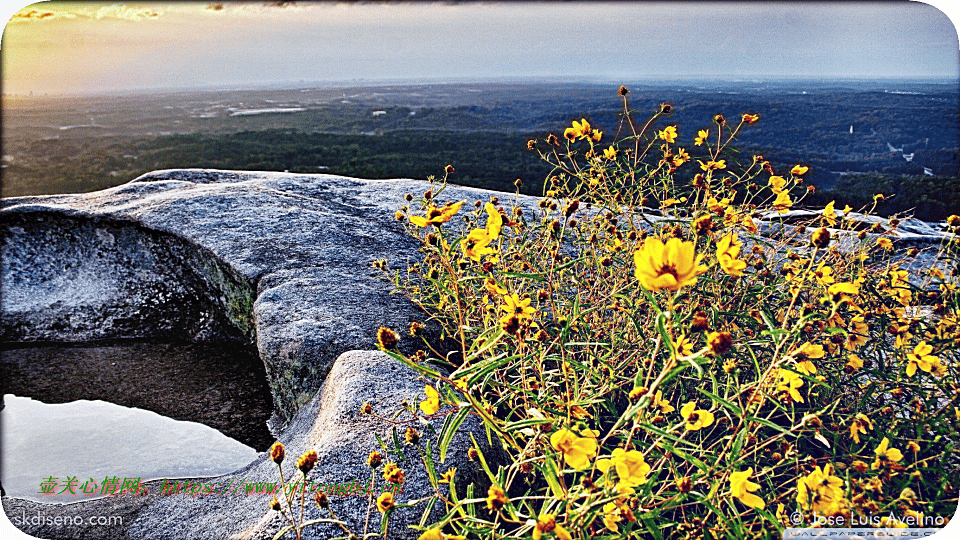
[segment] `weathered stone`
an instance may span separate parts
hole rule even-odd
[[[424,382],[415,371],[377,351],[351,351],[337,358],[320,392],[294,416],[279,440],[285,444],[284,477],[291,482],[300,479],[295,460],[307,450],[317,450],[320,459],[307,478],[305,519],[331,516],[312,503],[312,488],[329,490],[329,484],[346,484],[356,480],[369,486],[372,473],[366,462],[370,451],[379,450],[385,461],[397,462],[406,473],[402,492],[395,495],[398,504],[424,499],[434,494],[421,455],[413,446],[403,444],[403,430],[412,425],[422,434],[421,449],[432,438],[433,459],[439,474],[455,466],[457,486],[463,496],[466,486],[474,482],[476,494],[485,494],[489,481],[479,464],[465,458],[471,443],[468,432],[473,432],[486,458],[496,463],[498,451],[487,446],[478,418],[468,417],[450,445],[443,464],[436,449],[436,437],[449,409],[443,407],[437,417],[421,422],[407,412],[396,417],[402,462],[392,443],[394,425],[376,417],[360,414],[363,402],[370,402],[375,413],[392,418],[404,400],[415,407],[424,396]],[[164,485],[151,482],[142,496],[125,495],[66,505],[48,505],[25,500],[4,498],[3,505],[8,517],[29,516],[66,517],[123,516],[123,525],[111,526],[71,525],[55,529],[59,538],[114,538],[269,539],[286,524],[282,517],[268,508],[272,496],[262,493],[245,494],[246,485],[280,481],[276,466],[264,452],[252,464],[232,474],[217,478],[179,481],[196,485],[213,484],[215,493],[183,494],[163,494]],[[368,506],[368,496],[329,496],[331,510],[355,533],[362,534]],[[420,534],[408,526],[418,525],[427,505],[422,501],[414,507],[395,509],[389,522],[389,538],[415,538]],[[343,531],[331,523],[309,526],[303,538],[324,539],[341,535]],[[42,537],[54,529],[27,523],[21,530]],[[380,531],[380,513],[373,507],[368,530]],[[439,501],[427,518],[427,525],[443,515],[444,506]],[[375,495],[385,488],[380,466],[375,473]],[[300,495],[293,495],[294,508],[299,509]],[[389,446],[381,447],[377,437]]]

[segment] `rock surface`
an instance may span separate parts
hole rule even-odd
[[[202,170],[172,170],[149,173],[125,185],[89,194],[27,197],[3,200],[0,218],[3,231],[0,342],[87,341],[106,339],[170,336],[202,341],[223,339],[255,342],[274,401],[273,431],[287,446],[286,474],[291,477],[296,459],[306,449],[317,449],[321,459],[308,481],[341,483],[370,478],[365,456],[391,437],[390,423],[357,414],[363,400],[384,411],[395,411],[403,399],[415,406],[422,397],[423,383],[413,371],[380,353],[347,351],[372,348],[378,326],[389,326],[403,335],[410,322],[424,317],[412,304],[394,295],[369,264],[383,258],[394,268],[403,268],[418,249],[393,216],[405,193],[423,193],[430,184],[414,180],[368,181],[328,175]],[[143,495],[112,497],[60,507],[5,497],[3,503],[7,516],[122,516],[122,526],[47,526],[22,523],[21,528],[34,535],[62,538],[271,538],[282,522],[268,507],[269,496],[227,494],[161,496],[162,486],[154,482]],[[264,453],[248,466],[225,477],[201,480],[230,492],[241,483],[276,481],[275,466]],[[469,439],[461,432],[440,471],[456,466],[459,487],[476,481],[475,496],[484,496],[484,474],[464,458]],[[399,501],[430,494],[420,456],[409,446],[402,450],[408,481]],[[356,532],[368,506],[365,498],[333,498],[332,507]],[[896,240],[921,246],[936,245],[943,236],[934,229],[913,222]],[[420,522],[421,508],[398,510],[390,538],[415,538],[418,534],[405,526]],[[497,192],[449,186],[437,202],[487,200]],[[786,218],[761,222],[763,233],[776,238],[796,228]],[[327,524],[309,530],[308,538],[328,538],[341,532]],[[530,210],[537,200],[523,196],[520,202]],[[479,424],[471,419],[461,429],[479,430]],[[431,428],[413,423],[428,439]],[[404,337],[401,348],[417,346]],[[380,527],[375,509],[372,530]],[[430,422],[438,430],[442,418]]]
[[[412,445],[402,445],[399,456],[392,446],[380,447],[377,436],[390,446],[392,425],[373,416],[360,414],[362,402],[369,401],[376,412],[387,414],[397,411],[402,400],[415,404],[424,398],[423,383],[413,370],[376,351],[350,351],[337,358],[320,392],[296,414],[279,440],[285,444],[284,476],[288,480],[301,478],[295,467],[297,457],[309,449],[317,450],[320,459],[307,478],[308,485],[327,491],[330,483],[345,484],[357,480],[370,486],[370,469],[365,461],[372,450],[379,450],[387,461],[398,462],[406,475],[403,491],[395,496],[398,505],[433,495],[420,454]],[[279,513],[269,510],[270,494],[245,493],[246,485],[278,481],[277,467],[264,452],[249,466],[223,477],[180,481],[214,486],[212,493],[192,496],[181,493],[163,495],[163,484],[150,483],[145,494],[111,497],[67,505],[48,505],[25,500],[4,498],[4,510],[13,522],[19,516],[74,517],[123,516],[123,525],[105,526],[72,525],[55,528],[57,538],[151,539],[156,538],[223,539],[270,539],[285,524]],[[475,493],[485,493],[489,482],[478,463],[468,461],[465,454],[471,443],[468,432],[473,431],[484,455],[495,458],[497,452],[486,445],[477,420],[468,417],[448,449],[445,464],[434,450],[433,457],[439,473],[456,466],[456,482],[459,489],[475,482]],[[367,496],[330,496],[330,507],[357,535],[362,534],[368,503]],[[390,519],[389,538],[416,538],[420,533],[407,526],[419,524],[426,506],[422,502],[414,507],[396,509]],[[423,435],[422,447],[432,430],[440,431],[447,410],[441,409],[437,416],[421,423],[405,412],[396,419],[405,423],[398,428],[401,442],[406,425],[415,426]],[[343,534],[335,525],[323,524],[307,528],[304,538],[325,539]],[[311,487],[307,487],[306,520],[331,517],[309,501]],[[28,523],[20,528],[30,534],[43,537],[55,529]],[[380,515],[374,507],[370,521],[370,531],[380,531]],[[442,516],[442,504],[438,504],[427,518],[427,525]],[[376,493],[383,489],[382,466],[377,471]],[[294,506],[299,508],[299,495],[294,495]]]

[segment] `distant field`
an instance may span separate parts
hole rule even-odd
[[[586,117],[610,137],[622,129],[616,84],[459,84],[173,93],[106,97],[4,99],[2,196],[89,191],[123,183],[143,173],[160,168],[204,167],[322,172],[372,178],[421,177],[439,173],[448,162],[457,168],[454,182],[510,191],[516,177],[524,180],[525,191],[536,194],[548,169],[524,148],[526,139],[560,131],[573,119]],[[819,188],[813,202],[837,196],[850,201],[869,200],[874,190],[897,190],[899,196],[886,204],[889,212],[915,208],[918,216],[936,220],[957,210],[960,125],[957,84],[938,81],[726,83],[658,85],[629,84],[631,103],[640,119],[666,101],[674,104],[675,112],[664,124],[674,124],[693,152],[693,137],[717,112],[736,120],[744,111],[760,114],[761,121],[744,132],[738,147],[748,154],[761,153],[779,169],[801,163],[811,166],[810,182]]]

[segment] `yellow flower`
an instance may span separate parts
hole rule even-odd
[[[543,533],[552,533],[561,540],[572,540],[571,534],[561,526],[556,523],[554,514],[540,514],[536,521],[532,534],[533,540],[540,540]]]
[[[658,137],[665,141],[669,143],[674,143],[676,139],[677,135],[677,131],[675,126],[667,126],[666,128],[658,133]]]
[[[914,348],[913,352],[906,354],[909,361],[906,372],[911,377],[915,374],[918,367],[924,371],[929,373],[934,370],[939,366],[940,362],[939,358],[930,354],[933,350],[932,346],[923,341]]]
[[[729,275],[736,276],[743,276],[743,270],[746,266],[746,262],[738,258],[742,245],[737,239],[736,233],[729,233],[717,242],[717,259],[723,271]]]
[[[589,123],[586,119],[581,119],[581,122],[573,121],[572,123],[572,127],[568,128],[564,131],[564,135],[569,141],[573,141],[579,138],[585,138],[591,135],[591,127]]]
[[[852,296],[859,294],[859,288],[856,283],[846,282],[833,283],[828,287],[827,292],[833,302],[837,304],[843,304],[845,303],[855,305],[853,301]]]
[[[837,221],[837,215],[835,209],[834,210],[835,201],[831,200],[825,207],[823,210],[823,215],[829,226],[834,226]]]
[[[622,521],[622,515],[619,508],[615,502],[608,502],[603,507],[604,514],[603,519],[604,526],[609,530],[616,533],[618,530],[617,523]]]
[[[808,172],[809,168],[805,166],[795,165],[791,170],[791,174],[798,176],[800,176]]]
[[[784,191],[785,192],[779,192],[772,206],[780,213],[786,213],[793,204],[793,203],[788,193]]]
[[[493,204],[488,202],[485,206],[485,209],[488,215],[486,230],[487,234],[492,240],[497,238],[500,234],[503,221],[502,216]]]
[[[696,431],[709,426],[714,422],[714,415],[709,411],[700,409],[696,409],[696,404],[693,402],[689,402],[680,409],[680,414],[685,422],[685,429],[692,431]]]
[[[709,130],[699,130],[696,138],[695,139],[695,145],[698,146],[702,145],[705,142],[709,135]]]
[[[698,161],[700,164],[701,169],[705,171],[721,169],[726,169],[725,160],[721,160],[715,161],[711,160],[706,163],[699,160]]]
[[[465,256],[479,263],[482,256],[497,252],[488,246],[495,239],[488,233],[487,229],[474,229],[469,233],[467,237],[461,240],[461,248]]]
[[[643,454],[636,450],[627,451],[621,448],[617,448],[613,450],[611,459],[599,459],[596,463],[598,469],[605,474],[612,465],[616,471],[619,481],[619,485],[630,487],[641,485],[646,481],[646,476],[651,470],[650,466],[645,463]]]
[[[400,484],[405,482],[405,472],[394,463],[387,463],[384,467],[382,475],[385,482],[393,484]]]
[[[875,450],[876,458],[871,467],[874,470],[878,469],[882,466],[886,466],[899,461],[903,458],[902,452],[900,450],[893,448],[888,448],[889,442],[888,438],[884,437],[879,446]]]
[[[442,208],[438,208],[431,205],[427,210],[427,214],[425,217],[417,216],[410,216],[409,219],[411,223],[419,227],[425,227],[428,225],[438,225],[449,221],[461,208],[465,201],[460,201],[456,203],[449,203]]]
[[[781,193],[786,182],[783,177],[777,176],[771,176],[768,183],[771,189],[775,193]]]
[[[429,385],[426,385],[424,390],[427,396],[427,399],[420,402],[420,408],[425,414],[430,415],[435,414],[439,409],[439,394],[436,389]]]
[[[604,149],[604,157],[610,160],[612,160],[616,158],[617,154],[617,150],[612,146],[608,147],[608,148]]]
[[[862,359],[858,355],[854,354],[848,354],[848,360],[846,365],[851,371],[855,371],[861,369],[864,364]]]
[[[892,242],[889,238],[883,237],[879,237],[881,238],[877,238],[876,243],[877,246],[885,250],[892,250],[893,246]]]
[[[602,136],[602,132],[595,129],[594,129],[590,135],[590,139],[595,142],[599,142],[600,141]]]
[[[778,373],[778,382],[776,388],[777,391],[787,395],[793,401],[802,403],[804,401],[802,396],[798,390],[803,384],[802,378],[795,372],[781,368]]]
[[[856,443],[860,444],[859,434],[866,434],[866,428],[873,429],[873,423],[867,416],[861,413],[857,413],[852,422],[849,428],[850,430],[851,437]]]
[[[750,216],[745,216],[741,222],[742,226],[748,231],[755,234],[760,230]]]
[[[447,535],[442,533],[441,529],[437,528],[433,528],[428,530],[418,537],[418,540],[465,540],[467,537],[460,535]]]
[[[498,510],[510,502],[510,500],[500,486],[491,485],[488,490],[488,494],[486,501],[487,508],[491,511],[496,511]]]
[[[799,479],[797,483],[797,500],[803,509],[812,510],[823,515],[830,516],[840,514],[846,505],[844,495],[842,479],[832,475],[833,470],[832,465],[826,464],[822,469],[818,466],[808,475]]]
[[[567,465],[575,469],[582,470],[588,467],[591,459],[597,455],[597,442],[595,438],[589,437],[579,437],[574,433],[566,428],[562,428],[551,435],[550,440],[552,447],[556,450],[561,452]]]
[[[499,285],[495,279],[491,278],[486,278],[484,281],[485,288],[490,295],[495,296],[503,295],[507,292],[506,288]]]
[[[673,158],[672,163],[674,167],[679,167],[691,159],[689,153],[683,148],[679,148],[675,157]]]
[[[394,507],[395,502],[394,500],[394,496],[392,492],[384,492],[378,497],[376,502],[378,510],[382,513],[385,513],[389,510]]]
[[[658,407],[663,415],[676,410],[668,401],[662,399],[662,392],[658,389],[651,404]]]
[[[752,467],[744,471],[735,471],[730,474],[731,495],[747,506],[753,508],[764,508],[765,504],[763,500],[758,496],[749,492],[758,490],[761,486],[747,479],[753,474]]]
[[[756,122],[759,120],[759,116],[755,114],[743,113],[742,118],[743,122],[747,124],[751,124]]]
[[[518,293],[504,296],[503,299],[505,304],[501,306],[501,310],[509,314],[513,314],[519,319],[531,319],[536,312],[536,309],[530,307],[531,299],[529,298],[520,299]]]
[[[678,238],[670,238],[665,244],[654,236],[645,240],[642,246],[634,253],[635,275],[644,288],[655,292],[664,289],[676,291],[685,286],[692,285],[697,282],[697,276],[706,271],[706,267],[700,264],[702,256],[695,256],[695,247],[693,243],[683,241]]]

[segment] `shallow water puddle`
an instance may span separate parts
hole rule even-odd
[[[158,478],[200,477],[226,474],[246,465],[274,441],[265,424],[273,410],[263,366],[252,347],[128,341],[70,346],[25,344],[7,345],[0,353],[0,390],[4,395],[4,408],[0,414],[0,478],[6,495],[62,503],[110,494],[115,477],[117,494],[123,490],[124,479],[145,481]]]
[[[151,411],[121,406],[97,400],[82,400],[61,404],[45,404],[35,400],[7,394],[4,398],[4,408],[0,413],[0,479],[7,495],[49,502],[66,502],[126,492],[124,496],[137,492],[137,485],[150,479],[210,476],[226,474],[250,463],[257,456],[257,451],[205,425],[193,422],[172,420]]]

